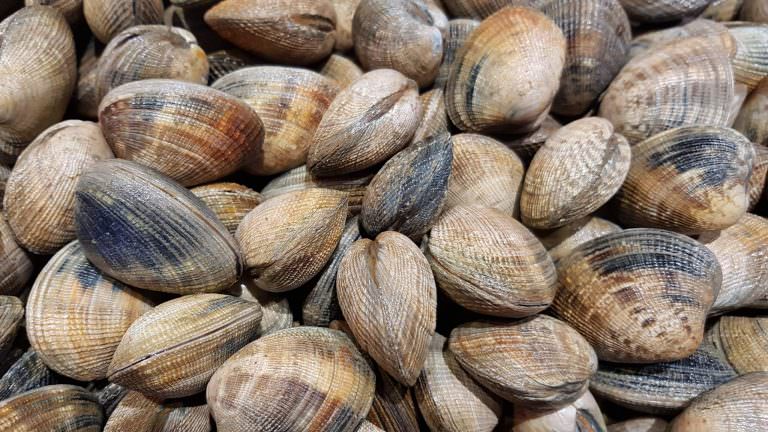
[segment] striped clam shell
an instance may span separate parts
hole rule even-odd
[[[26,285],[33,273],[33,265],[28,255],[16,242],[14,234],[7,222],[5,215],[0,215],[0,295],[17,295]]]
[[[10,177],[11,172],[11,168],[0,164],[0,201],[2,201],[4,197],[5,192],[7,185],[8,178]]]
[[[744,84],[751,90],[758,86],[761,80],[768,75],[768,25],[764,24],[760,25],[756,25],[752,23],[743,23],[737,22],[728,24],[729,30],[736,43],[736,54],[733,60],[733,69],[736,82]]]
[[[515,432],[549,432],[556,431],[595,432],[606,432],[606,427],[601,410],[591,393],[587,391],[575,401],[570,404],[556,410],[544,411],[517,405],[514,409],[513,423]]]
[[[412,139],[412,144],[425,140],[429,137],[449,132],[448,127],[449,122],[445,107],[445,101],[443,89],[435,88],[420,95],[420,100],[423,110],[421,121]]]
[[[543,146],[546,141],[555,131],[559,130],[562,126],[557,120],[548,115],[544,120],[539,128],[534,131],[518,136],[502,136],[496,137],[505,145],[514,151],[525,161],[530,161],[538,150]]]
[[[748,95],[738,114],[732,127],[740,132],[752,142],[764,146],[768,145],[768,78],[762,80],[758,86]]]
[[[22,393],[42,387],[58,383],[60,378],[50,369],[46,366],[41,357],[36,351],[29,349],[18,358],[3,375],[0,379],[0,402]]]
[[[121,432],[125,431],[140,432],[169,431],[200,432],[207,432],[211,430],[208,408],[204,401],[188,400],[165,402],[149,398],[138,392],[130,391],[124,396],[108,419],[103,432]]]
[[[105,417],[109,418],[116,407],[122,399],[122,398],[130,391],[121,386],[113,383],[108,383],[100,388],[94,389],[93,391],[96,396],[99,403],[104,409]]]
[[[0,296],[0,355],[5,356],[11,349],[17,333],[24,319],[25,309],[23,304],[18,298],[10,296]]]
[[[539,238],[544,246],[548,249],[549,254],[555,263],[566,257],[576,248],[582,244],[601,236],[621,231],[621,227],[607,220],[594,216],[588,216],[571,223],[548,233],[539,235]]]
[[[206,56],[209,64],[209,85],[222,77],[230,73],[243,68],[256,65],[258,62],[253,56],[241,50],[234,48],[212,51]]]
[[[250,278],[244,277],[241,282],[235,285],[228,293],[247,301],[256,302],[261,306],[262,318],[259,324],[259,336],[266,335],[287,328],[292,328],[294,321],[290,305],[287,299],[266,291],[259,289]]]
[[[748,211],[752,212],[756,209],[762,198],[768,184],[768,147],[756,144],[753,144],[753,149],[755,153],[755,157],[752,171],[749,178],[749,204]]]
[[[83,0],[83,8],[86,21],[94,35],[99,41],[105,44],[122,31],[133,26],[145,24],[161,24],[163,17],[163,0]]]
[[[69,385],[55,385],[43,387],[20,394],[0,402],[0,432],[29,432],[52,431],[83,432],[100,432],[103,424],[103,415],[102,408],[91,393],[80,387]]]
[[[262,196],[257,192],[245,186],[236,183],[226,182],[219,182],[196,187],[190,190],[194,194],[199,198],[212,210],[227,229],[233,236],[242,219],[255,207],[263,201]]]
[[[621,4],[625,9],[632,20],[647,23],[656,23],[676,21],[684,17],[697,15],[705,9],[712,0],[619,0]]]
[[[443,44],[443,52],[442,61],[435,79],[434,88],[444,89],[447,84],[451,69],[456,58],[457,53],[472,32],[481,22],[473,19],[463,19],[453,19],[449,21]]]
[[[642,54],[651,53],[667,45],[673,44],[687,38],[698,37],[704,37],[710,40],[712,44],[717,44],[727,53],[730,58],[734,57],[736,53],[736,42],[726,26],[720,23],[707,19],[696,19],[686,24],[644,33],[631,40],[629,58],[639,57]]]
[[[724,353],[731,366],[740,374],[746,374],[752,372],[768,372],[768,316],[758,316],[752,317],[744,316],[723,316],[709,331],[708,336]]]
[[[334,54],[329,57],[320,70],[320,74],[336,82],[341,89],[347,88],[351,84],[363,75],[362,69],[356,64],[354,60],[344,56],[336,54]]]

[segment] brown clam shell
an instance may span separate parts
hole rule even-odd
[[[471,33],[476,29],[480,22],[473,19],[454,19],[449,21],[443,44],[443,52],[442,61],[435,79],[434,88],[444,88],[447,84],[451,69],[456,58],[456,54],[464,44]]]
[[[245,216],[254,208],[263,201],[262,196],[257,192],[245,186],[236,183],[226,182],[220,182],[196,187],[190,190],[194,194],[204,202],[216,215],[230,233],[234,235],[238,226]]]
[[[555,263],[569,255],[578,246],[591,240],[605,235],[621,231],[621,227],[607,220],[593,216],[588,216],[571,223],[548,233],[539,235],[539,239],[548,250],[550,256]]]
[[[664,419],[653,417],[642,417],[617,423],[612,424],[608,426],[608,432],[666,432],[669,423]]]
[[[102,408],[91,393],[80,387],[69,385],[54,385],[43,387],[20,394],[0,402],[0,431],[7,432],[29,432],[52,431],[83,432],[98,432],[102,430],[103,418]]]
[[[256,65],[258,62],[253,56],[236,48],[215,51],[208,54],[207,58],[209,65],[209,83],[211,84],[222,77],[230,73],[243,68]]]
[[[24,319],[24,315],[25,311],[24,306],[18,298],[10,296],[0,296],[0,355],[5,356],[11,348],[16,336],[18,330]]]
[[[328,59],[323,65],[320,71],[320,74],[330,79],[334,80],[341,89],[345,89],[364,74],[363,72],[357,64],[351,59],[341,55],[333,54]]]
[[[245,277],[229,291],[230,294],[245,300],[260,303],[262,314],[262,318],[259,324],[258,335],[262,336],[276,332],[276,331],[292,327],[294,322],[290,305],[287,299],[260,289],[255,284],[250,278]]]
[[[331,0],[336,13],[336,17],[335,50],[342,52],[352,49],[354,45],[353,34],[353,18],[356,10],[362,0]]]
[[[420,95],[420,100],[423,110],[421,121],[413,136],[412,143],[416,143],[425,140],[430,137],[449,132],[448,127],[449,122],[445,107],[444,97],[444,93],[440,88],[435,88]]]
[[[163,19],[163,0],[133,0],[129,1],[121,0],[83,0],[83,7],[85,18],[95,37],[100,41],[105,44],[118,34],[129,27],[145,24],[161,24]]]
[[[8,224],[4,215],[0,215],[0,295],[17,295],[25,286],[27,282],[31,278],[33,271],[33,265],[25,251],[16,242],[13,232]]]
[[[746,136],[751,142],[764,146],[768,145],[768,78],[762,80],[758,86],[748,95],[738,114],[732,127]]]
[[[744,0],[742,7],[739,14],[739,19],[745,21],[763,23],[768,23],[768,4],[761,0]]]
[[[151,399],[136,391],[131,391],[122,398],[105,425],[104,432],[122,432],[126,431],[139,432],[169,431],[198,432],[207,432],[211,431],[209,415],[209,410],[206,404],[194,401],[184,401],[164,402]]]
[[[757,25],[750,23],[731,23],[728,28],[736,43],[736,54],[733,60],[733,69],[736,82],[744,84],[751,90],[758,86],[761,80],[768,75],[768,24]]]
[[[515,432],[564,432],[568,431],[583,432],[605,432],[606,428],[602,413],[599,406],[590,392],[586,391],[579,399],[557,410],[543,411],[523,406],[515,406],[513,422]]]
[[[24,5],[27,6],[39,5],[44,6],[49,6],[56,9],[63,14],[67,21],[72,25],[77,24],[83,16],[83,8],[82,10],[83,0],[24,0]]]
[[[562,126],[557,120],[548,115],[544,120],[539,128],[532,132],[517,136],[497,136],[499,140],[525,160],[530,161],[538,150],[543,146],[546,141],[555,131],[559,130]]]
[[[684,17],[697,15],[703,11],[709,4],[712,0],[619,0],[629,16],[633,21],[637,21],[645,23],[657,23],[675,21]]]
[[[768,317],[762,316],[753,317],[739,316],[723,316],[710,330],[712,339],[723,351],[728,361],[739,374],[746,374],[752,372],[768,372]]]

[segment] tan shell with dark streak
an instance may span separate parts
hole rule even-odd
[[[587,390],[581,397],[572,403],[556,410],[545,411],[519,406],[514,407],[513,423],[515,432],[606,432],[606,427],[601,410],[591,393]]]
[[[728,25],[729,30],[735,41],[737,49],[736,54],[733,60],[733,69],[736,82],[744,84],[751,90],[758,86],[761,80],[768,75],[768,24],[757,25],[752,23],[737,23],[739,22]]]
[[[505,323],[471,322],[454,328],[449,339],[449,348],[463,368],[482,385],[510,402],[542,409],[552,409],[561,407],[577,400],[587,389],[589,379],[597,369],[597,357],[587,341],[573,329],[559,320],[543,315],[538,315],[521,321]]]
[[[230,294],[245,300],[260,303],[262,314],[262,318],[259,327],[258,335],[263,336],[284,329],[292,327],[294,322],[290,305],[287,299],[260,289],[256,286],[250,278],[245,277],[229,291]]]
[[[93,394],[80,387],[69,385],[53,385],[38,388],[15,396],[0,402],[0,432],[30,432],[53,431],[80,432],[100,432],[104,421],[102,409]]]
[[[122,31],[133,26],[145,24],[161,24],[163,19],[163,0],[83,0],[83,6],[85,18],[95,37],[104,44],[108,43],[112,38]]]
[[[768,78],[764,78],[760,83],[747,97],[738,114],[733,125],[733,128],[745,135],[751,141],[756,144],[764,146],[768,146]]]
[[[745,316],[723,316],[710,330],[710,336],[713,340],[723,351],[728,361],[739,374],[746,374],[752,372],[768,372],[768,317],[764,316],[749,317]]]
[[[335,44],[335,50],[342,52],[352,49],[354,44],[353,35],[353,19],[356,9],[362,0],[331,0],[335,10],[337,19],[336,23]]]
[[[516,152],[523,159],[530,161],[538,150],[543,146],[546,141],[555,131],[559,130],[562,126],[557,120],[548,115],[544,120],[540,127],[533,132],[527,133],[517,137],[511,136],[500,136],[496,137],[509,148]]]
[[[320,71],[320,74],[335,81],[341,89],[345,89],[351,84],[363,75],[362,69],[351,59],[341,55],[333,54],[328,59],[323,65]]]
[[[33,265],[27,254],[16,242],[14,234],[7,222],[4,215],[0,215],[0,295],[16,295],[23,289],[33,273]]]
[[[621,227],[607,220],[594,216],[587,216],[548,233],[539,235],[539,238],[544,246],[548,249],[549,254],[555,263],[569,255],[576,247],[593,239],[609,234],[621,231]]]
[[[412,144],[425,140],[430,137],[449,132],[448,125],[449,121],[445,107],[445,102],[444,93],[440,88],[435,88],[420,95],[420,100],[423,110],[422,118],[412,140]]]
[[[138,392],[130,391],[121,400],[108,420],[105,427],[104,432],[123,432],[127,431],[136,432],[170,431],[189,432],[207,432],[211,431],[209,415],[209,410],[206,404],[195,401],[181,401],[165,402],[151,399]]]
[[[17,333],[24,319],[25,309],[21,301],[16,297],[0,295],[0,356],[5,356],[11,348]]]
[[[236,183],[224,182],[220,182],[196,187],[190,190],[194,194],[204,202],[216,215],[230,233],[234,235],[239,224],[250,211],[263,201],[262,196],[257,192],[245,186]]]
[[[700,13],[707,7],[711,0],[619,0],[621,4],[625,9],[632,20],[647,23],[657,23],[675,21],[687,16],[694,16]]]
[[[331,80],[315,72],[303,69],[274,66],[257,66],[241,69],[226,75],[212,84],[212,88],[225,92],[242,100],[252,108],[263,122],[265,131],[264,144],[259,150],[259,157],[244,167],[248,173],[258,175],[269,175],[281,173],[305,163],[308,150],[316,130],[326,110],[339,91],[339,87]]]
[[[268,432],[291,431],[354,432],[370,408],[374,393],[375,380],[373,372],[349,338],[339,331],[316,327],[300,327],[280,331],[253,342],[228,359],[211,379],[206,392],[208,403],[220,432],[246,432],[255,431]]]
[[[651,229],[631,229],[594,239],[577,247],[568,257],[560,260],[558,267],[560,286],[553,304],[555,313],[570,324],[590,341],[601,360],[630,363],[651,363],[682,359],[692,354],[703,340],[705,319],[721,283],[721,269],[713,253],[690,238],[667,231]]]
[[[453,19],[448,22],[448,26],[443,43],[443,53],[442,60],[436,79],[435,77],[434,88],[444,89],[447,84],[451,69],[456,58],[456,54],[464,44],[471,33],[476,29],[481,22],[473,19]]]
[[[30,6],[37,5],[53,7],[63,14],[70,25],[74,25],[78,23],[83,15],[82,6],[84,0],[24,0],[25,6]]]
[[[664,419],[653,417],[640,417],[634,419],[612,424],[608,427],[608,432],[666,432],[669,423]]]

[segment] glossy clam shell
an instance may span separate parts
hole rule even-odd
[[[204,202],[216,215],[230,233],[234,235],[237,228],[244,217],[255,207],[263,201],[262,196],[257,192],[245,186],[236,183],[226,182],[220,182],[196,187],[190,190],[194,194]]]
[[[673,44],[687,38],[696,37],[704,37],[709,39],[711,43],[719,45],[731,58],[736,55],[736,41],[730,33],[727,27],[720,23],[707,19],[696,19],[686,24],[649,32],[640,35],[632,39],[630,47],[630,57],[634,58],[644,54],[652,52],[666,45]]]
[[[574,249],[582,244],[601,236],[621,231],[621,227],[607,220],[594,216],[588,216],[571,223],[539,237],[542,243],[548,250],[549,254],[553,261],[557,263],[561,259],[567,257]]]
[[[736,82],[744,84],[750,89],[757,87],[761,80],[768,75],[768,25],[754,25],[751,23],[734,23],[729,26],[729,31],[735,40],[737,49],[733,62],[734,75]]]
[[[428,262],[416,245],[402,234],[389,231],[378,235],[375,240],[362,239],[355,242],[341,261],[336,281],[338,301],[344,316],[363,351],[368,353],[378,365],[400,383],[410,386],[416,382],[428,352],[428,346],[436,327],[436,287]]]
[[[461,19],[454,19],[449,21],[443,43],[443,52],[442,61],[435,79],[434,88],[444,88],[447,84],[451,69],[456,58],[456,54],[463,45],[471,33],[476,29],[481,22],[473,19]]]
[[[75,238],[74,206],[75,202],[75,188],[80,176],[96,162],[114,157],[97,124],[75,120],[68,120],[54,125],[44,131],[22,152],[8,180],[3,206],[10,226],[18,243],[27,250],[37,254],[52,254]]]
[[[75,218],[77,235],[90,262],[106,274],[132,286],[145,289],[182,294],[223,290],[233,285],[239,278],[243,268],[238,245],[212,211],[197,197],[177,183],[153,170],[129,161],[111,160],[96,163],[80,178],[76,190]]]
[[[422,108],[415,82],[396,71],[389,69],[383,69],[366,73],[351,85],[340,92],[325,112],[312,141],[307,158],[307,168],[315,176],[335,176],[361,171],[387,160],[409,143],[417,128],[422,115]]]
[[[320,74],[335,81],[342,90],[347,87],[363,75],[363,70],[351,59],[338,54],[334,54],[329,57],[320,70]]]
[[[304,431],[354,431],[370,408],[374,392],[374,375],[369,366],[350,340],[342,332],[316,327],[300,327],[280,331],[253,342],[233,356],[215,373],[208,386],[207,401],[220,432],[254,431],[273,432],[289,430]]]
[[[142,315],[152,309],[153,303],[138,292],[102,274],[98,269],[88,262],[79,243],[75,240],[60,250],[40,272],[31,290],[27,304],[26,330],[30,343],[49,367],[66,376],[82,381],[105,379],[108,365],[121,339],[132,323]]]
[[[616,197],[616,209],[619,220],[626,225],[659,228],[685,233],[700,233],[706,231],[724,229],[736,223],[746,211],[749,203],[748,182],[754,158],[754,153],[751,143],[741,134],[731,129],[718,127],[692,126],[673,129],[656,135],[632,147],[632,163],[624,184]]]
[[[687,16],[695,16],[704,10],[712,0],[619,0],[629,16],[632,20],[647,23],[657,23],[675,21]]]
[[[768,23],[768,4],[760,0],[744,0],[742,8],[740,10],[739,19],[744,21],[764,23]]]
[[[668,422],[661,418],[649,417],[641,417],[634,419],[612,424],[608,428],[608,432],[665,432],[668,426]]]
[[[224,0],[207,11],[204,18],[206,23],[224,39],[243,49],[266,59],[286,64],[306,65],[314,63],[327,57],[332,52],[335,42],[336,13],[330,0]]]
[[[335,50],[342,52],[352,49],[354,45],[353,32],[353,19],[355,12],[361,1],[362,0],[330,0],[336,13],[336,17]]]
[[[133,26],[147,24],[161,24],[163,17],[163,0],[132,0],[128,2],[124,0],[83,0],[83,9],[86,21],[94,35],[99,41],[105,44],[122,31]]]
[[[42,131],[63,118],[70,97],[76,85],[77,63],[73,36],[67,23],[61,14],[51,7],[31,6],[22,9],[0,22],[0,37],[3,49],[0,53],[0,160],[8,163],[13,161],[29,143]]]
[[[705,320],[721,282],[721,269],[713,253],[690,238],[671,232],[653,229],[631,229],[603,236],[578,246],[568,257],[560,260],[558,270],[561,285],[553,303],[555,313],[581,333],[591,343],[601,360],[631,363],[651,363],[682,359],[692,354],[703,339]]]
[[[548,411],[543,411],[522,406],[515,406],[513,421],[515,432],[568,432],[572,431],[579,432],[605,432],[606,428],[602,413],[599,406],[590,392],[586,390],[581,397],[572,403],[556,410]]]
[[[24,0],[24,6],[31,6],[38,5],[45,6],[49,6],[56,9],[63,14],[67,21],[72,25],[77,24],[83,15],[82,6],[84,0]]]
[[[448,125],[449,121],[446,113],[444,93],[441,89],[435,88],[420,95],[420,100],[423,110],[421,121],[412,139],[412,144],[428,139],[430,137],[449,132]]]
[[[527,226],[540,229],[550,229],[562,226],[589,215],[609,201],[622,185],[630,168],[631,153],[629,144],[623,136],[617,134],[609,121],[595,116],[574,121],[553,133],[535,155],[527,170],[520,198],[521,221]]]
[[[257,175],[269,175],[281,173],[305,163],[309,146],[323,115],[340,88],[331,80],[315,72],[303,69],[274,66],[257,66],[242,69],[226,75],[212,84],[213,88],[241,99],[255,111],[263,122],[265,132],[264,143],[259,152],[259,157],[244,167],[247,172]]]
[[[0,295],[16,295],[23,289],[27,282],[31,278],[33,271],[33,265],[27,254],[16,242],[13,232],[8,224],[4,215],[0,216]]]
[[[764,146],[768,145],[768,78],[762,80],[758,86],[748,95],[738,114],[732,127],[740,132],[752,142]]]
[[[243,68],[256,65],[258,62],[253,56],[245,52],[235,48],[220,50],[212,52],[207,55],[207,59],[209,64],[209,83],[212,83],[224,76],[230,73]]]
[[[463,368],[484,387],[513,403],[545,409],[557,408],[575,401],[586,391],[589,379],[597,370],[597,357],[585,339],[565,323],[545,315],[538,315],[524,320],[508,323],[472,322],[455,327],[449,339],[449,348]]]
[[[487,18],[472,32],[456,55],[448,80],[446,91],[446,108],[451,119],[458,128],[464,131],[517,133],[531,132],[540,126],[546,116],[558,89],[566,55],[566,41],[562,32],[554,22],[539,12],[529,8],[507,7]],[[515,79],[499,79],[499,77],[515,77]]]
[[[10,296],[0,296],[0,355],[5,356],[11,348],[16,336],[18,330],[24,319],[25,310],[23,304],[18,298]]]
[[[768,371],[768,317],[762,316],[751,317],[741,316],[723,316],[710,330],[712,339],[723,351],[728,361],[739,374],[746,374],[752,372],[761,372]]]
[[[124,431],[141,432],[166,431],[202,432],[211,431],[208,406],[203,402],[187,401],[164,402],[149,398],[136,391],[131,391],[125,395],[117,406],[105,425],[104,432],[120,432]]]
[[[45,364],[39,354],[35,351],[31,349],[24,353],[21,357],[16,360],[0,379],[0,402],[22,393],[42,387],[58,383],[58,378]]]
[[[525,160],[530,161],[538,150],[543,146],[546,141],[555,131],[559,130],[562,126],[557,120],[548,115],[544,120],[539,128],[532,132],[516,136],[496,136],[499,140]]]
[[[470,206],[457,206],[446,211],[432,229],[427,246],[428,258],[438,286],[453,301],[470,310],[486,315],[511,318],[519,318],[535,314],[547,308],[554,298],[557,285],[557,275],[552,261],[543,246],[536,237],[521,224],[510,216],[494,209]]]
[[[196,294],[178,298],[161,304],[143,315],[130,326],[117,348],[108,369],[108,377],[110,381],[152,397],[164,399],[189,396],[203,391],[210,377],[224,361],[255,338],[262,315],[259,304],[223,294]]]
[[[128,83],[114,89],[104,97],[99,108],[99,119],[104,135],[117,157],[137,162],[159,171],[186,186],[192,186],[216,180],[237,171],[241,166],[252,163],[259,163],[265,129],[261,119],[247,104],[226,93],[200,85],[175,80],[153,79]]]
[[[55,385],[43,387],[20,394],[12,398],[0,402],[0,431],[7,432],[28,432],[51,431],[82,432],[100,432],[104,421],[102,409],[92,394],[81,387],[70,385]]]

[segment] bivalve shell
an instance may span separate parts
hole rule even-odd
[[[355,431],[356,432],[384,432],[384,430],[376,426],[370,422],[364,420],[358,427]]]
[[[361,0],[331,0],[335,10],[337,19],[336,23],[335,44],[335,50],[342,52],[352,49],[354,45],[353,32],[353,19],[355,12],[360,4]]]
[[[515,6],[524,6],[534,8],[539,8],[551,0],[442,0],[451,15],[457,17],[466,17],[478,19],[483,19],[489,16],[508,5]]]
[[[539,235],[542,244],[547,248],[552,259],[555,263],[569,255],[574,249],[582,244],[607,234],[615,233],[621,231],[621,227],[607,220],[594,216],[590,216],[578,220],[548,233]]]
[[[761,0],[744,0],[743,5],[740,11],[739,18],[744,21],[764,23],[768,23],[768,4]]]
[[[351,59],[341,55],[334,54],[329,57],[320,70],[320,74],[335,81],[341,89],[347,88],[351,84],[363,75],[362,69]]]
[[[83,7],[85,18],[95,37],[101,42],[105,44],[122,31],[133,26],[145,24],[161,24],[163,19],[163,0],[132,0],[128,2],[124,0],[83,0]]]
[[[221,50],[212,52],[207,55],[209,66],[209,85],[222,77],[230,73],[243,68],[256,65],[258,62],[253,56],[236,48]]]
[[[25,309],[23,304],[18,298],[10,296],[0,296],[0,355],[5,356],[12,346],[19,328],[24,318]]]
[[[717,21],[733,21],[739,13],[744,0],[713,0],[700,16],[700,17]]]
[[[7,222],[4,215],[0,215],[0,295],[16,295],[23,289],[27,282],[31,278],[33,271],[33,265],[27,254],[16,242],[14,234]]]
[[[18,358],[3,375],[0,379],[0,402],[19,394],[42,387],[58,383],[58,377],[52,370],[47,367],[38,353],[31,348]]]
[[[605,432],[606,428],[602,413],[599,406],[590,392],[586,391],[579,399],[557,410],[543,411],[523,406],[515,406],[513,420],[514,432]]]
[[[76,104],[77,113],[87,119],[95,119],[98,115],[98,107],[100,100],[97,93],[97,81],[98,63],[99,55],[96,49],[96,39],[91,39],[80,59],[77,71],[77,78],[76,91],[74,97]]]
[[[290,305],[287,299],[260,289],[255,284],[250,278],[244,277],[241,282],[235,285],[229,292],[230,294],[245,300],[260,303],[262,314],[262,318],[259,324],[258,336],[263,336],[284,329],[292,327],[294,322],[293,316]]]
[[[38,5],[45,6],[49,6],[56,9],[63,14],[70,25],[78,24],[83,15],[82,4],[83,6],[83,0],[24,0],[24,6],[31,6]]]
[[[736,54],[733,60],[733,69],[736,82],[744,84],[751,90],[758,86],[761,80],[768,75],[768,25],[754,25],[751,23],[733,23],[728,26],[729,30],[735,41],[737,49]]]
[[[624,7],[631,19],[645,23],[657,23],[675,21],[684,17],[697,15],[705,9],[712,0],[619,0],[622,6]]]
[[[768,78],[762,80],[758,86],[748,95],[738,114],[732,127],[740,132],[752,142],[759,145],[768,146]]]
[[[739,374],[746,374],[752,372],[768,372],[768,317],[762,316],[753,317],[739,316],[723,316],[710,330],[710,337],[723,351],[728,361]]]
[[[250,211],[263,201],[262,196],[257,192],[245,186],[236,183],[226,182],[220,182],[197,187],[189,190],[204,202],[216,215],[230,233],[234,235],[239,224]]]
[[[122,432],[126,431],[139,432],[169,431],[198,432],[207,432],[211,431],[208,406],[194,400],[186,401],[163,402],[149,398],[138,392],[131,391],[122,398],[105,425],[104,432]]]
[[[20,394],[12,398],[0,402],[0,432],[29,432],[52,431],[81,432],[97,432],[101,431],[104,419],[102,409],[93,394],[80,387],[69,385],[56,385],[43,387]]]
[[[526,161],[530,161],[538,150],[543,146],[546,141],[555,131],[559,130],[562,126],[557,120],[548,115],[544,120],[539,128],[532,132],[517,136],[498,136],[497,138]]]
[[[451,69],[456,58],[456,54],[464,44],[471,33],[476,29],[480,22],[473,19],[453,19],[448,22],[447,29],[443,43],[443,52],[442,61],[435,79],[434,88],[439,89],[445,88],[447,84]]]
[[[652,52],[666,45],[673,44],[687,38],[696,37],[704,37],[709,39],[713,43],[717,44],[727,53],[730,58],[734,57],[736,53],[736,42],[726,26],[720,23],[707,19],[696,19],[686,24],[667,28],[660,30],[644,33],[636,37],[631,41],[630,50],[630,58],[638,57],[642,54]]]

